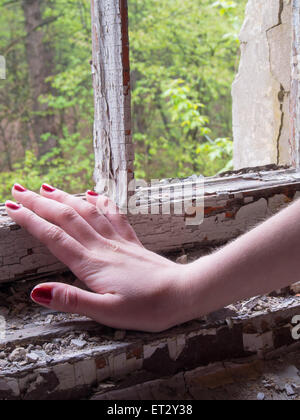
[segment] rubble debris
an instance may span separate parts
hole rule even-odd
[[[40,358],[38,354],[33,352],[32,353],[28,353],[26,357],[27,362],[30,363],[34,363],[38,362],[39,358]]]
[[[188,257],[187,255],[183,255],[179,257],[178,257],[176,261],[176,263],[181,264],[183,265],[188,264]]]
[[[278,389],[283,392],[286,392],[288,396],[295,396],[297,387],[300,387],[300,371],[296,366],[292,365],[289,365],[279,371],[277,375],[273,379],[274,383],[277,388]]]
[[[118,330],[117,330],[114,335],[114,339],[118,341],[121,341],[125,339],[126,335],[126,331]]]
[[[300,294],[300,282],[299,282],[295,284],[290,287],[291,291],[296,295]]]
[[[71,341],[71,345],[72,345],[78,348],[79,349],[83,349],[87,344],[87,342],[79,339],[72,339]]]
[[[27,353],[25,349],[23,348],[17,348],[9,355],[8,360],[11,362],[20,362],[25,360],[27,355]]]
[[[295,394],[295,392],[292,385],[288,384],[285,385],[285,390],[288,396],[294,396]]]

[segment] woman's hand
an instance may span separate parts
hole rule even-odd
[[[35,288],[32,293],[32,299],[41,305],[61,311],[85,315],[100,323],[114,328],[139,330],[157,332],[188,320],[189,316],[185,311],[188,306],[187,288],[185,278],[185,267],[174,263],[145,249],[140,242],[124,215],[119,214],[118,209],[106,197],[100,196],[91,191],[86,193],[87,202],[45,184],[41,188],[40,195],[26,189],[17,183],[13,189],[13,196],[21,205],[10,202],[6,203],[7,212],[12,219],[40,241],[82,281],[90,291],[85,291],[68,285],[57,283],[46,283]]]

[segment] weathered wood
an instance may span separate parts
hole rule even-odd
[[[140,214],[128,217],[144,245],[155,252],[166,252],[195,247],[202,248],[204,252],[209,248],[222,245],[243,233],[272,215],[300,196],[300,174],[291,170],[281,170],[279,171],[248,173],[222,178],[207,179],[205,183],[205,217],[203,223],[199,225],[187,225],[187,216],[183,213],[182,215]],[[48,250],[17,225],[7,216],[4,206],[0,206],[0,283],[5,282],[39,277],[64,270],[64,266],[50,254]],[[151,195],[151,190],[144,189],[139,192],[139,198],[142,204],[151,207],[151,203],[162,205],[165,200],[172,207],[176,198],[164,199],[165,192],[158,193],[155,187],[152,199],[145,198]],[[194,185],[191,180],[187,184]]]
[[[94,139],[96,164],[95,173],[96,188],[98,192],[107,194],[123,208],[127,208],[127,185],[133,178],[133,170],[134,154],[131,131],[131,105],[129,51],[127,0],[92,0],[91,4],[92,16],[92,28],[93,54],[92,67],[95,103]]]
[[[291,133],[290,137],[291,145],[291,154],[293,166],[299,169],[300,163],[300,105],[299,101],[300,87],[300,0],[293,0],[292,7],[292,60],[291,88],[290,99],[290,115]]]
[[[291,164],[291,159],[289,147],[290,128],[289,107],[291,68],[292,8],[290,1],[282,0],[250,0],[247,5],[244,23],[239,37],[241,42],[241,54],[239,70],[232,87],[233,105],[234,167],[241,168],[246,166],[263,165],[271,163],[284,164]]]
[[[290,323],[294,316],[299,314],[300,300],[295,297],[265,297],[250,300],[236,306],[231,306],[204,319],[200,319],[158,334],[137,333],[128,331],[125,337],[120,340],[116,338],[115,331],[83,320],[74,318],[72,323],[66,324],[55,322],[45,325],[40,317],[42,327],[31,328],[26,323],[15,332],[16,324],[20,323],[20,317],[11,317],[7,324],[9,334],[5,340],[0,341],[0,353],[5,356],[0,359],[0,399],[44,399],[61,398],[65,399],[80,398],[90,394],[92,388],[108,380],[119,380],[118,384],[124,387],[167,376],[212,363],[251,356],[262,358],[267,358],[275,352],[293,348],[298,343],[293,340]],[[35,352],[40,357],[34,362],[29,362],[25,356],[19,360],[15,360],[10,357],[16,348],[22,347],[24,352]],[[74,348],[70,340],[83,333],[84,325],[88,326],[85,336],[86,344],[83,349]]]
[[[172,400],[174,405],[174,414],[179,401],[185,401],[185,412],[193,410],[188,408],[192,401],[217,401],[221,400],[232,401],[254,401],[259,399],[270,400],[300,400],[300,378],[299,373],[300,359],[299,355],[300,343],[292,350],[287,352],[282,350],[270,360],[264,360],[249,358],[227,362],[220,362],[197,368],[190,371],[184,371],[171,376],[135,384],[117,381],[101,384],[90,399],[98,401],[106,401],[107,406],[114,407],[115,401],[169,401],[168,406],[161,405],[161,413],[172,410]],[[160,405],[152,405],[154,415],[160,412]]]

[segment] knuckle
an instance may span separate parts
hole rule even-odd
[[[32,212],[28,210],[28,211],[25,212],[24,222],[24,226],[25,228],[33,225],[36,223],[36,217],[35,213]]]
[[[82,212],[84,213],[84,217],[91,218],[99,218],[100,214],[98,210],[95,206],[89,206]]]
[[[59,219],[66,223],[74,221],[78,216],[77,212],[72,208],[67,206],[63,206],[61,210],[59,215]]]
[[[64,232],[59,228],[55,226],[52,226],[45,230],[45,237],[46,241],[53,242],[60,242],[64,240]]]
[[[99,196],[98,200],[96,205],[103,214],[108,214],[110,211],[110,206],[111,208],[110,201],[107,196]]]
[[[105,208],[109,207],[110,203],[111,203],[109,198],[108,197],[104,195],[100,195],[98,199],[97,204],[100,205],[100,206]]]
[[[78,311],[79,304],[79,300],[77,291],[73,289],[66,288],[64,291],[63,296],[63,303],[64,307],[68,309],[70,312],[74,312]]]
[[[81,259],[77,261],[76,269],[82,278],[86,278],[91,275],[93,275],[98,272],[106,266],[104,260],[97,255],[90,253],[88,253],[83,255]]]

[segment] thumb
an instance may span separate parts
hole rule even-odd
[[[80,289],[76,287],[60,283],[45,283],[47,284],[42,284],[33,289],[31,295],[31,299],[38,304],[61,312],[72,313],[86,316],[100,323],[106,323],[109,319],[111,314],[109,308],[112,306],[113,296],[108,294],[104,295],[97,294]]]

